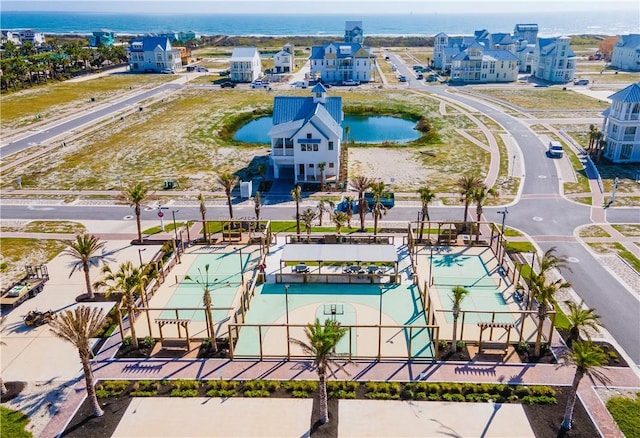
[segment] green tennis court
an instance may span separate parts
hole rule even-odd
[[[508,286],[504,280],[500,281],[499,275],[489,273],[480,255],[466,255],[453,253],[442,255],[434,255],[431,261],[433,284],[437,291],[443,308],[447,309],[451,308],[452,298],[451,290],[456,286],[462,286],[470,291],[461,304],[461,311],[487,311],[487,313],[468,313],[465,317],[465,323],[474,323],[486,320],[491,317],[491,311],[505,311],[509,309],[503,294]],[[509,314],[497,314],[494,322],[514,322],[514,317]],[[446,322],[453,322],[452,313],[446,312]]]
[[[179,285],[165,306],[169,310],[165,310],[160,313],[160,318],[176,318],[176,311],[172,309],[203,307],[204,285],[208,286],[211,296],[214,309],[212,312],[214,321],[220,321],[228,317],[229,310],[216,310],[216,308],[231,307],[242,278],[242,274],[248,265],[250,254],[241,254],[237,252],[226,252],[228,253],[199,254],[189,268],[187,275],[178,278]],[[205,321],[204,310],[178,310],[178,317],[195,321]],[[207,272],[206,265],[210,266]]]

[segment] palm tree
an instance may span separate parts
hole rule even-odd
[[[141,206],[144,202],[150,199],[150,195],[147,188],[143,185],[142,181],[137,183],[126,188],[122,191],[118,197],[121,200],[131,207],[134,207],[134,211],[136,216],[138,238],[138,242],[142,243],[141,221],[140,223]]]
[[[451,301],[452,299],[453,322],[453,334],[452,347],[451,349],[452,353],[456,353],[457,335],[457,322],[461,309],[461,305],[465,297],[469,294],[469,290],[461,286],[455,286],[452,290],[452,294]]]
[[[62,253],[69,256],[77,260],[73,265],[69,278],[75,271],[82,268],[84,272],[87,294],[88,299],[93,300],[95,296],[91,286],[90,274],[89,272],[91,264],[97,264],[104,256],[103,252],[98,255],[98,251],[104,250],[105,242],[100,242],[99,238],[93,235],[81,234],[76,236],[76,241],[67,240],[62,242],[68,247]]]
[[[565,303],[570,311],[566,314],[570,327],[569,338],[568,338],[570,345],[575,341],[579,340],[581,330],[587,328],[591,329],[598,333],[603,325],[600,319],[600,315],[596,314],[594,309],[584,308],[584,299],[578,304],[572,301],[566,301]],[[588,340],[591,340],[589,333],[586,332]]]
[[[254,203],[254,209],[256,220],[256,221],[260,221],[261,203],[261,197],[260,192],[256,192],[253,199]]]
[[[348,220],[347,215],[343,212],[338,212],[333,215],[333,221],[336,227],[336,230],[339,236],[341,233],[341,229],[344,227]]]
[[[486,202],[490,196],[496,199],[499,195],[498,192],[492,188],[487,188],[483,182],[480,186],[473,191],[472,196],[473,200],[476,204],[476,215],[477,221],[476,240],[476,244],[479,240],[480,232],[480,223],[483,212],[483,206]]]
[[[295,201],[296,205],[296,213],[295,217],[296,221],[296,233],[300,236],[300,209],[299,211],[300,206],[300,202],[302,198],[302,194],[300,185],[296,183],[296,185],[291,191],[291,198]]]
[[[351,228],[351,222],[353,215],[353,204],[354,200],[353,197],[349,196],[344,196],[344,201],[346,206],[347,224],[348,227]]]
[[[260,186],[264,186],[264,181],[266,176],[267,170],[267,165],[263,164],[259,164],[257,167],[258,172],[261,178]],[[264,190],[264,188],[261,189]]]
[[[551,308],[556,304],[555,295],[562,289],[571,287],[571,284],[561,279],[548,283],[544,276],[542,276],[532,273],[531,291],[538,302],[537,317],[538,315],[538,325],[534,355],[539,357],[541,350],[541,344],[544,321],[548,315]]]
[[[541,277],[546,277],[547,273],[554,269],[566,269],[572,273],[571,269],[568,265],[568,260],[566,256],[561,255],[557,256],[555,255],[556,247],[550,247],[544,254],[539,263],[540,267],[539,271],[537,275]]]
[[[379,182],[371,184],[371,188],[373,195],[373,204],[372,212],[374,219],[374,236],[377,235],[377,227],[379,219],[381,219],[383,215],[386,215],[388,210],[381,202],[382,197],[385,190],[385,186],[384,182]]]
[[[207,230],[206,213],[207,211],[205,203],[205,198],[203,194],[199,193],[198,197],[199,205],[199,209],[200,211],[203,224],[203,235],[205,243],[208,242],[207,235]]]
[[[203,289],[203,301],[205,308],[205,321],[208,333],[211,340],[211,345],[214,352],[218,351],[212,315],[212,301],[210,289],[213,284],[209,280],[209,264],[205,264],[205,275],[203,276],[199,267],[198,270],[200,279],[193,279],[189,275],[185,276],[185,280],[194,281]]]
[[[335,203],[330,200],[321,198],[318,202],[317,207],[316,205],[317,216],[319,220],[319,226],[322,226],[322,222],[323,216],[325,212],[331,214],[335,208]]]
[[[95,391],[93,374],[90,362],[92,352],[89,340],[95,337],[102,328],[104,321],[104,315],[102,309],[95,307],[79,306],[72,310],[66,310],[62,313],[56,315],[50,323],[50,330],[57,336],[69,342],[77,348],[84,372],[85,382],[88,397],[93,409],[93,415],[97,417],[102,416],[104,413],[98,402]]]
[[[218,183],[222,185],[225,191],[227,199],[230,219],[233,219],[233,214],[231,197],[231,193],[236,184],[239,182],[239,178],[231,173],[226,172],[218,177]]]
[[[326,167],[327,163],[325,162],[321,162],[317,164],[320,171],[320,177],[321,187],[321,191],[325,192],[324,191],[324,171]]]
[[[327,372],[335,376],[335,371],[331,368],[334,367],[343,371],[348,375],[350,374],[339,364],[335,361],[340,357],[335,352],[335,348],[339,341],[344,337],[347,332],[346,328],[341,327],[340,322],[330,318],[325,321],[323,326],[317,317],[314,324],[308,324],[304,331],[307,338],[307,342],[291,338],[289,338],[289,342],[302,348],[305,353],[313,358],[319,380],[319,387],[320,419],[321,424],[325,424],[329,421],[328,410],[328,402],[326,384]]]
[[[467,226],[468,208],[473,199],[473,192],[483,184],[483,181],[477,173],[468,173],[459,178],[456,182],[456,186],[460,195],[460,200],[464,205],[464,215],[463,220],[466,230]]]
[[[102,280],[94,283],[94,287],[106,287],[106,295],[108,296],[113,293],[122,293],[122,304],[126,308],[129,318],[132,342],[133,348],[139,349],[135,328],[135,324],[136,318],[135,313],[137,309],[136,300],[137,293],[144,298],[145,296],[145,284],[147,277],[140,268],[134,267],[130,261],[126,261],[119,266],[117,271],[114,272],[109,265],[104,266],[102,271],[105,276]]]
[[[560,428],[566,431],[571,429],[572,417],[575,405],[578,387],[582,378],[587,375],[593,380],[594,378],[604,384],[608,384],[610,381],[602,372],[596,369],[608,363],[607,357],[604,351],[590,342],[575,342],[570,350],[562,356],[562,366],[575,366],[576,369],[570,393],[568,397],[563,420]]]
[[[425,219],[430,222],[429,211],[428,207],[430,203],[436,198],[436,194],[427,186],[417,189],[420,196],[421,204],[421,215],[420,228],[419,239],[422,243],[424,232],[424,223]]]
[[[358,192],[358,212],[360,219],[360,231],[365,231],[364,221],[365,217],[368,207],[366,200],[364,198],[364,192],[369,189],[373,181],[367,177],[363,176],[358,176],[350,183],[353,189]]]
[[[310,235],[314,220],[315,220],[317,216],[315,211],[311,208],[307,208],[302,212],[300,216],[300,220],[304,223],[305,227],[305,231],[307,232],[307,235]]]

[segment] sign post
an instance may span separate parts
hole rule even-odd
[[[165,231],[164,220],[164,214],[162,210],[164,208],[161,206],[158,207],[158,212],[157,214],[160,219],[160,223],[161,231],[163,232]]]

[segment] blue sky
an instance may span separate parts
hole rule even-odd
[[[291,13],[357,13],[361,15],[391,13],[395,14],[426,13],[493,13],[497,12],[570,11],[577,8],[581,10],[637,10],[640,18],[640,6],[638,0],[559,0],[426,0],[355,0],[343,1],[301,0],[174,0],[170,1],[160,0],[76,0],[68,1],[46,0],[27,1],[3,0],[1,10],[41,11],[123,12],[184,13],[272,13],[276,14]]]

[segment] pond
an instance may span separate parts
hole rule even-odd
[[[353,140],[358,143],[381,143],[386,141],[398,143],[406,143],[417,139],[421,136],[420,132],[415,129],[416,123],[412,121],[396,117],[384,116],[353,116],[347,115],[342,125],[350,127],[349,140]],[[261,117],[246,124],[235,133],[233,139],[240,142],[270,144],[270,140],[268,133],[272,126],[272,117]]]

